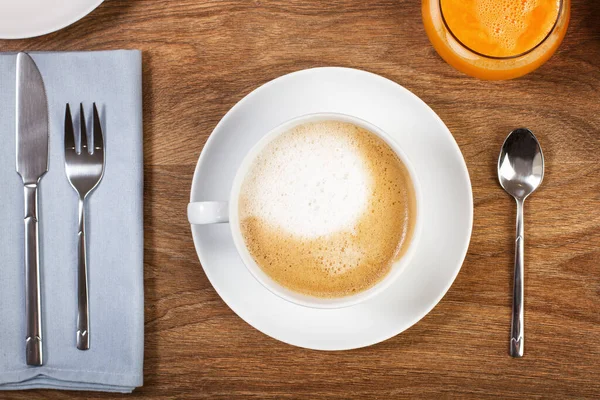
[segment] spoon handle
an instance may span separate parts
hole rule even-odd
[[[523,224],[524,220],[523,215],[524,200],[517,198],[517,229],[515,245],[515,261],[514,272],[513,295],[512,320],[511,328],[510,353],[511,357],[522,357],[524,350],[524,307],[523,303],[524,285],[524,231]]]

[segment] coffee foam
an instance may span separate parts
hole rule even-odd
[[[239,200],[240,225],[245,242],[251,254],[261,269],[277,282],[292,290],[319,297],[340,297],[367,289],[381,280],[389,271],[394,260],[407,249],[414,225],[415,212],[414,193],[408,172],[391,148],[375,135],[366,130],[349,123],[334,121],[325,121],[300,125],[279,136],[266,146],[257,156],[244,179]]]
[[[291,134],[277,139],[264,149],[255,162],[254,170],[248,178],[250,180],[246,186],[250,188],[246,205],[248,212],[265,223],[290,234],[306,239],[315,238],[342,230],[352,229],[366,208],[371,189],[372,179],[355,140],[348,135],[335,135],[338,125],[302,125]]]

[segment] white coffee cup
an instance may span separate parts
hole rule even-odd
[[[297,117],[278,126],[265,135],[247,154],[238,169],[235,177],[228,201],[206,201],[189,203],[187,209],[188,219],[191,224],[202,224],[229,223],[230,228],[235,246],[243,262],[252,275],[266,288],[276,295],[286,300],[299,305],[315,308],[340,308],[354,305],[373,297],[387,288],[396,280],[412,258],[421,230],[422,217],[420,213],[421,194],[419,185],[411,163],[396,143],[381,129],[359,118],[343,114],[333,113],[316,113]],[[384,140],[403,162],[409,172],[414,188],[416,203],[416,217],[414,230],[408,249],[400,259],[393,264],[390,272],[378,283],[369,289],[350,296],[334,298],[321,298],[305,295],[286,288],[273,280],[257,265],[246,246],[241,232],[238,211],[238,203],[241,186],[248,171],[256,157],[272,140],[296,126],[308,123],[332,120],[351,123],[367,130]]]

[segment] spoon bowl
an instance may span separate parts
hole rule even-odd
[[[503,144],[498,161],[498,177],[501,185],[505,191],[517,199],[523,200],[539,187],[542,182],[544,173],[544,160],[542,151],[536,136],[528,129],[522,127],[511,132]]]

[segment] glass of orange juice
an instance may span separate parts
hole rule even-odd
[[[477,78],[495,80],[516,78],[535,70],[551,57],[557,49],[565,36],[570,16],[570,0],[422,0],[423,22],[429,39],[440,56],[448,63],[463,72]]]

